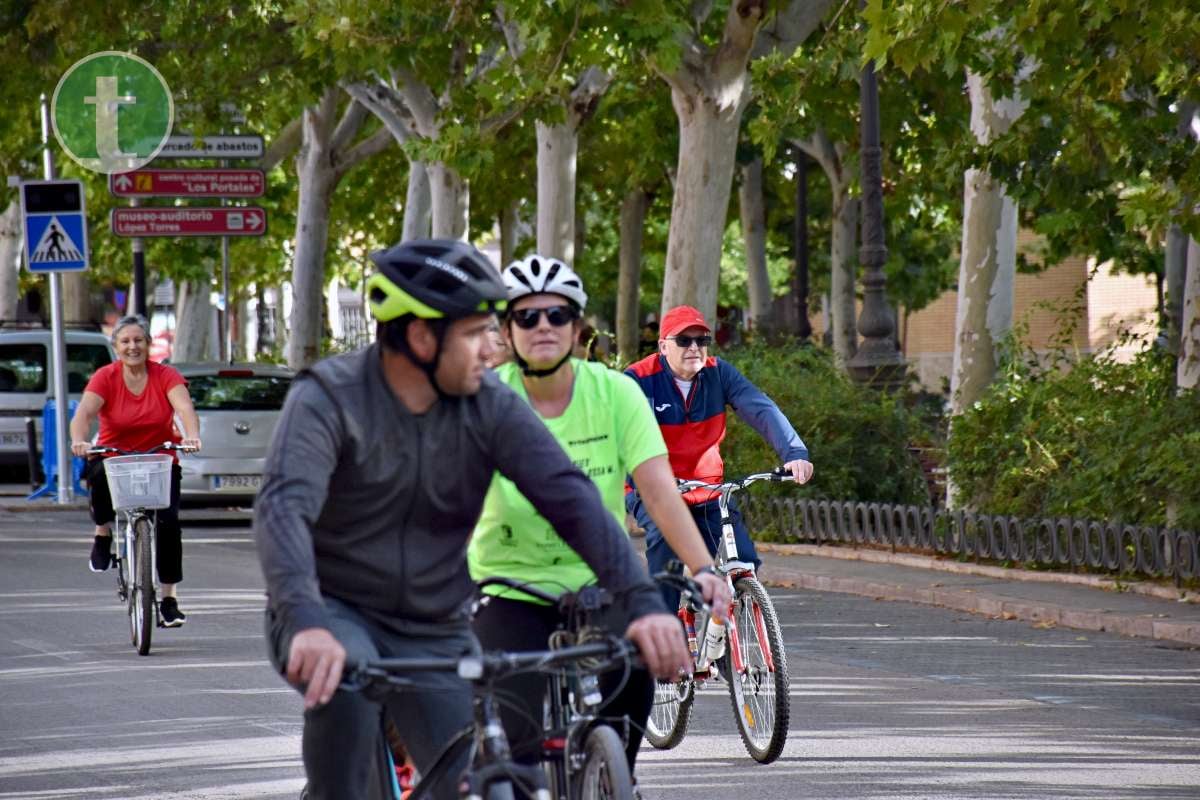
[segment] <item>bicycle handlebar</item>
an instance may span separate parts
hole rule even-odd
[[[716,492],[728,490],[732,493],[744,489],[753,483],[764,480],[779,482],[785,482],[792,479],[791,472],[782,465],[769,472],[751,474],[743,477],[722,482],[711,483],[705,481],[676,479],[679,492],[684,493],[698,489],[708,489]]]
[[[153,454],[165,451],[177,451],[187,453],[196,452],[197,448],[171,442],[165,442],[148,450],[139,451],[135,450],[125,450],[110,446],[95,446],[88,449],[87,455],[138,455]]]
[[[346,667],[340,688],[358,692],[373,683],[407,685],[411,682],[402,676],[408,673],[435,672],[452,672],[467,681],[483,683],[521,672],[541,670],[571,662],[598,658],[610,661],[631,659],[637,656],[636,646],[630,641],[613,637],[605,640],[553,650],[521,652],[508,652],[498,651],[458,657],[394,658],[364,660]]]

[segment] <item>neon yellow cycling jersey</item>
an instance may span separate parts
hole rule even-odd
[[[575,376],[572,398],[562,416],[542,420],[571,459],[598,487],[604,505],[623,526],[625,517],[624,488],[626,475],[651,458],[668,453],[655,418],[639,387],[631,378],[602,364],[572,359]],[[552,594],[574,591],[596,579],[592,571],[510,481],[496,473],[489,488],[481,517],[474,531],[468,553],[470,571],[474,580],[500,575],[533,584]],[[528,402],[519,367],[511,362],[498,367],[497,376]],[[492,593],[516,597],[512,590],[492,587]],[[573,502],[573,498],[562,498],[562,502]]]

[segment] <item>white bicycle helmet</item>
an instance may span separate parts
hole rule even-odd
[[[521,260],[512,262],[504,269],[502,277],[508,293],[509,304],[520,298],[530,294],[553,293],[563,296],[582,310],[586,307],[587,296],[580,278],[567,264],[555,258],[533,254]]]

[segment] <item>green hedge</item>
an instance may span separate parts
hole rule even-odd
[[[1176,393],[1173,358],[1145,342],[1140,353],[1131,363],[1118,363],[1109,352],[1068,365],[1064,357],[1042,366],[1027,352],[1017,352],[1006,359],[1002,373],[983,398],[953,422],[948,449],[950,472],[964,505],[989,513],[1033,517],[1062,515],[1164,526],[1168,501],[1178,504],[1178,527],[1200,530],[1200,392]]]
[[[908,409],[902,401],[856,385],[834,363],[829,350],[806,345],[753,343],[717,353],[736,367],[779,405],[809,448],[815,468],[814,479],[805,487],[771,485],[772,490],[796,497],[926,504],[930,499],[922,471],[908,445],[928,440],[929,432],[916,413]],[[777,456],[755,431],[730,412],[727,438],[721,448],[728,476],[737,476],[779,465]]]

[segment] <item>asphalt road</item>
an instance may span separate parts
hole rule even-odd
[[[756,800],[818,798],[1194,798],[1200,795],[1200,652],[1150,641],[983,619],[946,610],[832,594],[773,590],[784,631],[792,680],[792,725],[785,755],[772,766],[758,766],[745,755],[732,720],[728,696],[717,686],[701,693],[687,739],[673,751],[643,750],[638,773],[647,799],[679,800],[753,792]],[[266,665],[261,634],[262,586],[247,525],[237,519],[189,525],[185,530],[185,579],[180,595],[190,620],[181,630],[156,630],[150,657],[134,654],[112,575],[87,572],[88,525],[81,514],[48,512],[35,515],[0,513],[0,792],[0,798],[294,798],[304,782],[299,757],[300,701]]]

